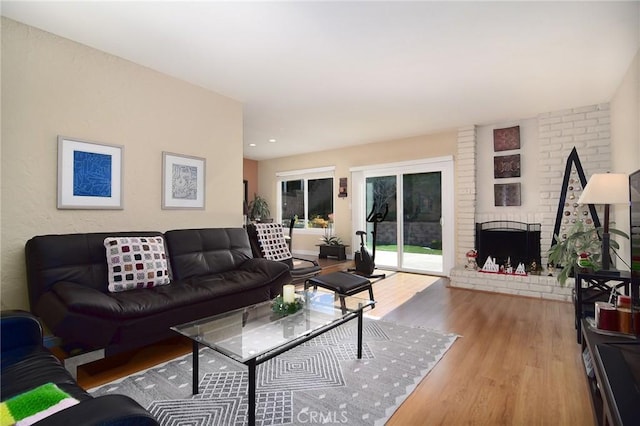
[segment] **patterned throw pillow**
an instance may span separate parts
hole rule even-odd
[[[255,225],[259,241],[263,255],[266,259],[277,261],[280,261],[292,258],[292,255],[289,249],[284,236],[283,226],[281,224],[271,223],[259,223]]]
[[[149,288],[169,284],[170,282],[163,238],[158,236],[156,237],[107,237],[104,241],[107,260],[109,281],[108,288],[110,292],[117,292],[142,288]]]

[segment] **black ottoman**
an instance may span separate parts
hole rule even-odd
[[[316,289],[320,287],[336,292],[336,296],[340,298],[342,310],[345,309],[344,297],[353,295],[365,290],[369,291],[369,299],[373,301],[374,299],[372,287],[372,283],[366,278],[361,276],[340,271],[322,275],[318,275],[305,281],[304,287],[306,291],[311,285]],[[374,309],[375,303],[372,307]]]

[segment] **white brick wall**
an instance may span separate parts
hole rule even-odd
[[[462,264],[466,263],[466,251],[475,244],[475,220],[476,188],[475,184],[476,180],[475,172],[476,166],[476,129],[474,125],[458,129],[458,136],[456,162],[456,204],[457,208],[456,233],[457,243],[456,264]]]
[[[451,270],[450,279],[450,285],[454,287],[508,294],[570,302],[572,290],[575,284],[573,279],[568,279],[564,287],[559,285],[555,277],[550,277],[542,275],[538,276],[534,275],[526,276],[511,276],[496,274],[488,274],[462,268],[455,268]]]
[[[540,211],[545,217],[542,223],[541,241],[542,261],[543,265],[547,264],[546,251],[551,245],[566,162],[571,151],[575,146],[587,179],[593,174],[607,171],[611,164],[610,151],[610,113],[608,103],[589,106],[538,115],[539,131],[539,148],[541,161],[538,169],[540,180]]]
[[[605,103],[542,114],[538,115],[538,155],[539,200],[537,212],[480,215],[476,214],[476,159],[476,126],[470,126],[459,129],[456,162],[456,198],[457,212],[456,235],[456,268],[450,271],[451,286],[569,301],[572,282],[567,282],[567,287],[560,287],[554,277],[540,276],[521,277],[486,274],[465,269],[466,262],[466,251],[475,244],[475,223],[493,220],[514,220],[529,223],[542,223],[541,242],[542,264],[547,265],[546,253],[551,244],[567,158],[575,146],[587,179],[593,174],[607,171],[611,168],[610,143],[610,117],[609,104]]]

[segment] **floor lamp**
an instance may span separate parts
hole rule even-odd
[[[604,173],[592,175],[578,200],[578,204],[595,204],[604,205],[604,228],[602,236],[602,268],[599,273],[614,275],[619,274],[619,271],[611,269],[610,260],[610,244],[609,221],[610,204],[629,204],[629,179],[627,174]]]

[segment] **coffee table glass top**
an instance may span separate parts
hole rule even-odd
[[[243,363],[328,326],[336,322],[342,322],[348,317],[352,317],[364,309],[373,306],[374,301],[353,297],[345,297],[345,312],[341,309],[339,300],[334,300],[334,294],[320,291],[297,292],[295,297],[303,299],[303,307],[295,313],[284,316],[272,311],[273,302],[269,301],[180,325],[170,328],[177,332]]]

